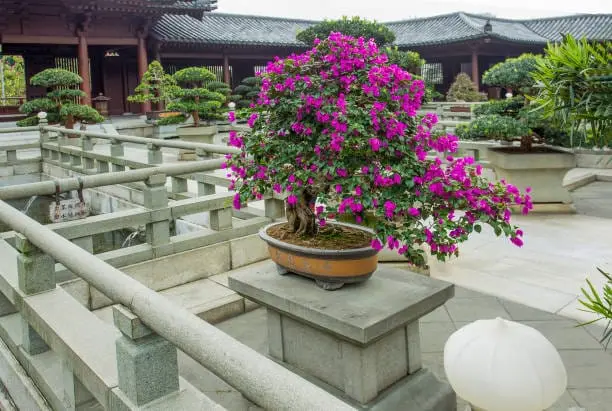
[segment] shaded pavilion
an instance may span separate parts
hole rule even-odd
[[[305,50],[307,46],[295,39],[297,32],[319,22],[307,20],[215,13],[217,0],[0,0],[0,44],[5,55],[22,55],[25,60],[27,78],[48,67],[61,67],[77,72],[85,79],[81,89],[86,93],[85,104],[101,93],[110,98],[109,110],[112,115],[150,110],[149,104],[130,104],[125,100],[133,91],[150,61],[159,60],[170,73],[187,66],[205,66],[213,71],[219,79],[233,86],[262,69],[270,59]],[[457,12],[438,16],[385,23],[396,35],[396,44],[400,49],[418,51],[427,61],[421,72],[441,92],[445,92],[459,72],[467,72],[484,92],[480,80],[483,72],[497,62],[527,52],[540,53],[548,42],[560,40],[566,33],[596,41],[612,40],[612,14],[582,15],[526,20],[510,20]],[[39,97],[44,91],[28,85],[26,98]]]

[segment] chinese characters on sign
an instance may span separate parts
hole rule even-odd
[[[80,219],[88,217],[90,214],[90,210],[88,206],[77,198],[78,199],[73,199],[61,200],[58,202],[50,204],[50,219],[52,223],[55,223]]]

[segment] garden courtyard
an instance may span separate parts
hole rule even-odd
[[[41,0],[45,11],[1,1],[19,19],[0,26],[2,93],[0,100],[0,409],[17,410],[287,410],[458,411],[612,411],[612,126],[612,15],[580,15],[541,19],[512,20],[460,12],[383,24],[358,17],[316,21],[212,13],[217,1],[102,0],[93,8],[74,0]],[[52,57],[44,48],[51,40],[60,44]],[[45,19],[45,30],[32,29]]]

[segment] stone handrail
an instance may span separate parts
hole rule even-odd
[[[67,192],[76,190],[80,188],[94,188],[104,186],[134,182],[140,182],[154,175],[163,174],[167,176],[175,176],[219,169],[224,159],[214,159],[212,160],[198,161],[181,164],[174,164],[162,165],[134,170],[115,172],[71,178],[67,178],[54,181],[47,181],[4,187],[0,188],[0,199],[7,200],[28,197],[35,195],[51,195],[56,193],[56,184],[60,192]]]
[[[0,200],[0,219],[14,230],[24,235],[30,243],[102,292],[114,301],[123,305],[133,312],[147,326],[239,391],[247,398],[265,409],[300,410],[355,410],[351,406],[234,339],[161,295],[26,216]]]
[[[224,154],[232,154],[241,152],[237,148],[220,145],[201,143],[155,139],[134,136],[115,134],[116,135],[88,131],[76,130],[72,130],[59,127],[43,126],[39,129],[49,132],[55,132],[61,135],[71,135],[89,138],[94,138],[120,142],[126,142],[147,145],[151,145],[157,147],[175,148],[191,150],[198,150],[209,153]]]
[[[29,127],[19,127],[1,128],[0,126],[0,134],[4,134],[21,132],[34,131],[39,131],[39,127],[37,126],[31,126]]]

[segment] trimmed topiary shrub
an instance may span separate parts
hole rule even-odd
[[[38,124],[38,119],[37,114],[42,111],[47,112],[49,123],[63,122],[67,128],[72,128],[75,119],[89,123],[95,123],[104,121],[104,118],[94,109],[88,106],[78,104],[78,100],[86,95],[76,87],[83,82],[82,78],[77,74],[64,69],[55,69],[47,69],[35,75],[30,79],[30,83],[34,86],[48,88],[48,93],[46,98],[37,99],[26,102],[20,107],[20,111],[29,115],[29,117],[16,123],[19,126],[29,126]],[[69,108],[63,108],[69,105]]]
[[[531,74],[535,69],[538,63],[543,57],[527,53],[515,58],[510,58],[493,66],[483,74],[482,81],[485,85],[502,87],[506,88],[510,88],[524,94],[530,94],[534,86],[535,82]]]
[[[300,32],[296,35],[297,40],[301,41],[309,45],[315,45],[315,39],[325,39],[332,33],[340,33],[352,36],[356,38],[363,37],[366,41],[372,39],[380,46],[384,46],[395,42],[395,34],[385,25],[377,22],[364,19],[357,16],[350,18],[345,16],[337,20],[326,20]]]
[[[142,103],[149,102],[158,104],[161,103],[168,104],[172,90],[176,85],[174,78],[170,75],[165,73],[162,65],[158,61],[154,61],[149,64],[148,69],[145,73],[140,83],[135,90],[135,94],[128,97],[127,100],[134,103]]]
[[[462,101],[463,102],[478,102],[486,100],[486,95],[479,92],[477,87],[471,79],[466,73],[459,73],[450,88],[447,94],[447,101],[456,102]]]
[[[247,108],[254,104],[261,90],[261,79],[258,77],[247,77],[241,81],[241,84],[234,89],[234,94],[229,98],[234,101],[239,109],[243,108]]]

